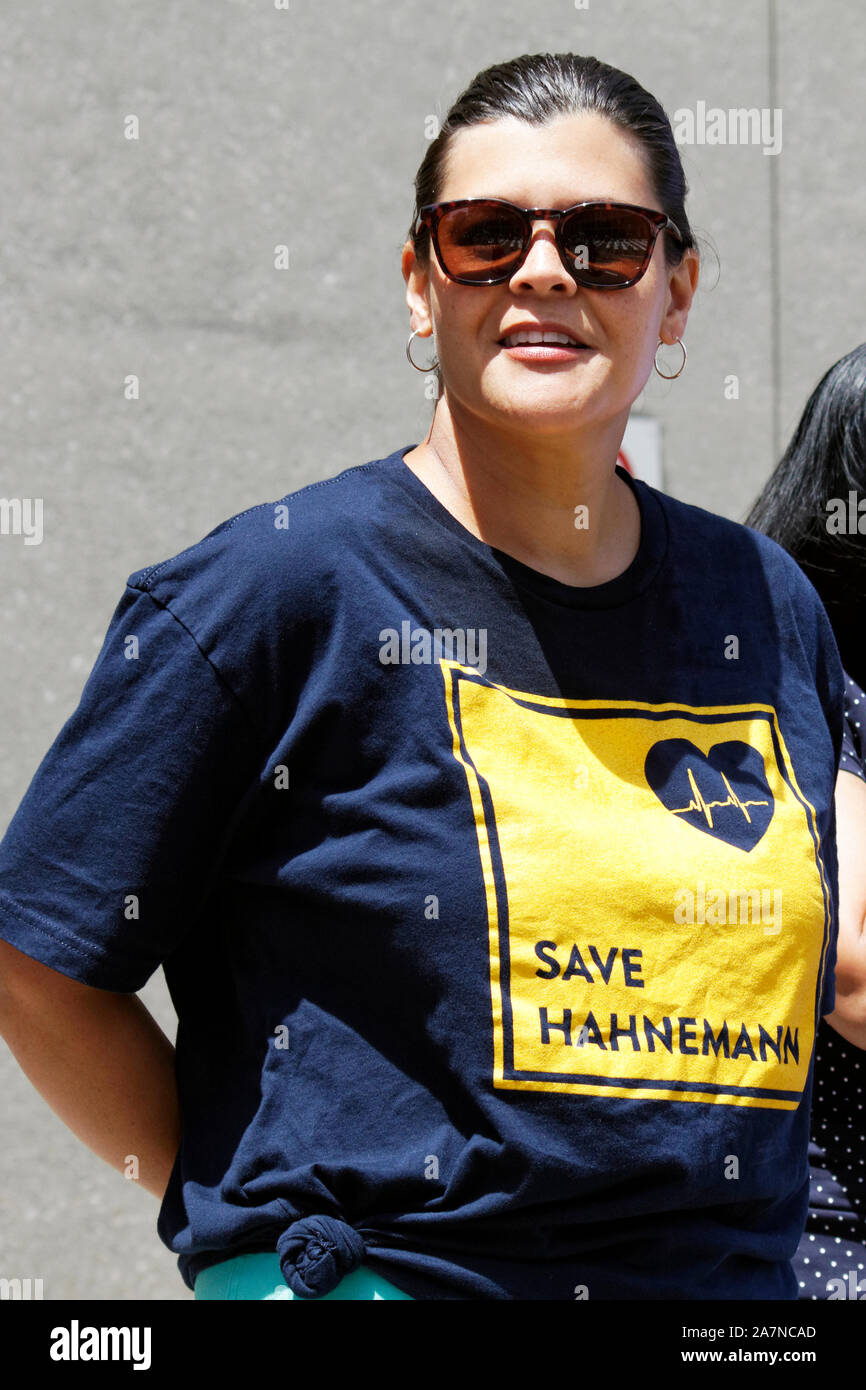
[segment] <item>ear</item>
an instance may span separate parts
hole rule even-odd
[[[680,263],[669,272],[665,309],[659,327],[659,337],[663,342],[671,344],[684,337],[689,311],[699,281],[700,262],[698,254],[694,248],[688,248],[684,254]]]
[[[406,301],[410,311],[411,328],[418,330],[420,337],[429,337],[433,331],[432,319],[429,303],[429,272],[419,262],[411,239],[406,239],[401,256],[401,267],[406,286]]]

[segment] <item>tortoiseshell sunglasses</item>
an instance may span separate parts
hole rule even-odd
[[[533,220],[555,221],[555,238],[564,266],[579,285],[596,289],[621,289],[635,284],[647,270],[659,231],[670,230],[682,244],[684,239],[671,218],[657,211],[625,203],[588,201],[563,209],[523,209],[504,200],[478,198],[431,204],[420,208],[416,233],[422,224],[428,225],[438,261],[446,277],[467,285],[493,285],[505,282],[519,269],[529,252]]]

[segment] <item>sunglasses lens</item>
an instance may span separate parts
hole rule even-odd
[[[469,281],[484,283],[504,278],[519,259],[525,243],[525,226],[520,216],[495,203],[478,202],[466,207],[451,210],[440,219],[438,230],[439,253],[448,273]]]
[[[582,209],[567,219],[562,228],[562,242],[576,278],[585,286],[601,288],[624,285],[639,276],[648,258],[653,242],[653,228],[641,215],[624,209],[607,209],[599,207]]]

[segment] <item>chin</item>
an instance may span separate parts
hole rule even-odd
[[[578,397],[568,397],[562,394],[527,393],[526,399],[520,399],[516,393],[488,402],[498,415],[506,417],[513,427],[522,422],[536,433],[560,433],[564,430],[575,429],[590,421],[599,419],[599,403]]]

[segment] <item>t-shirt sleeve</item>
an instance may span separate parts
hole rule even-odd
[[[85,983],[120,992],[138,991],[196,921],[215,883],[245,794],[258,779],[257,738],[245,709],[189,631],[166,605],[128,583],[76,708],[43,758],[0,844],[0,936],[31,957]]]

